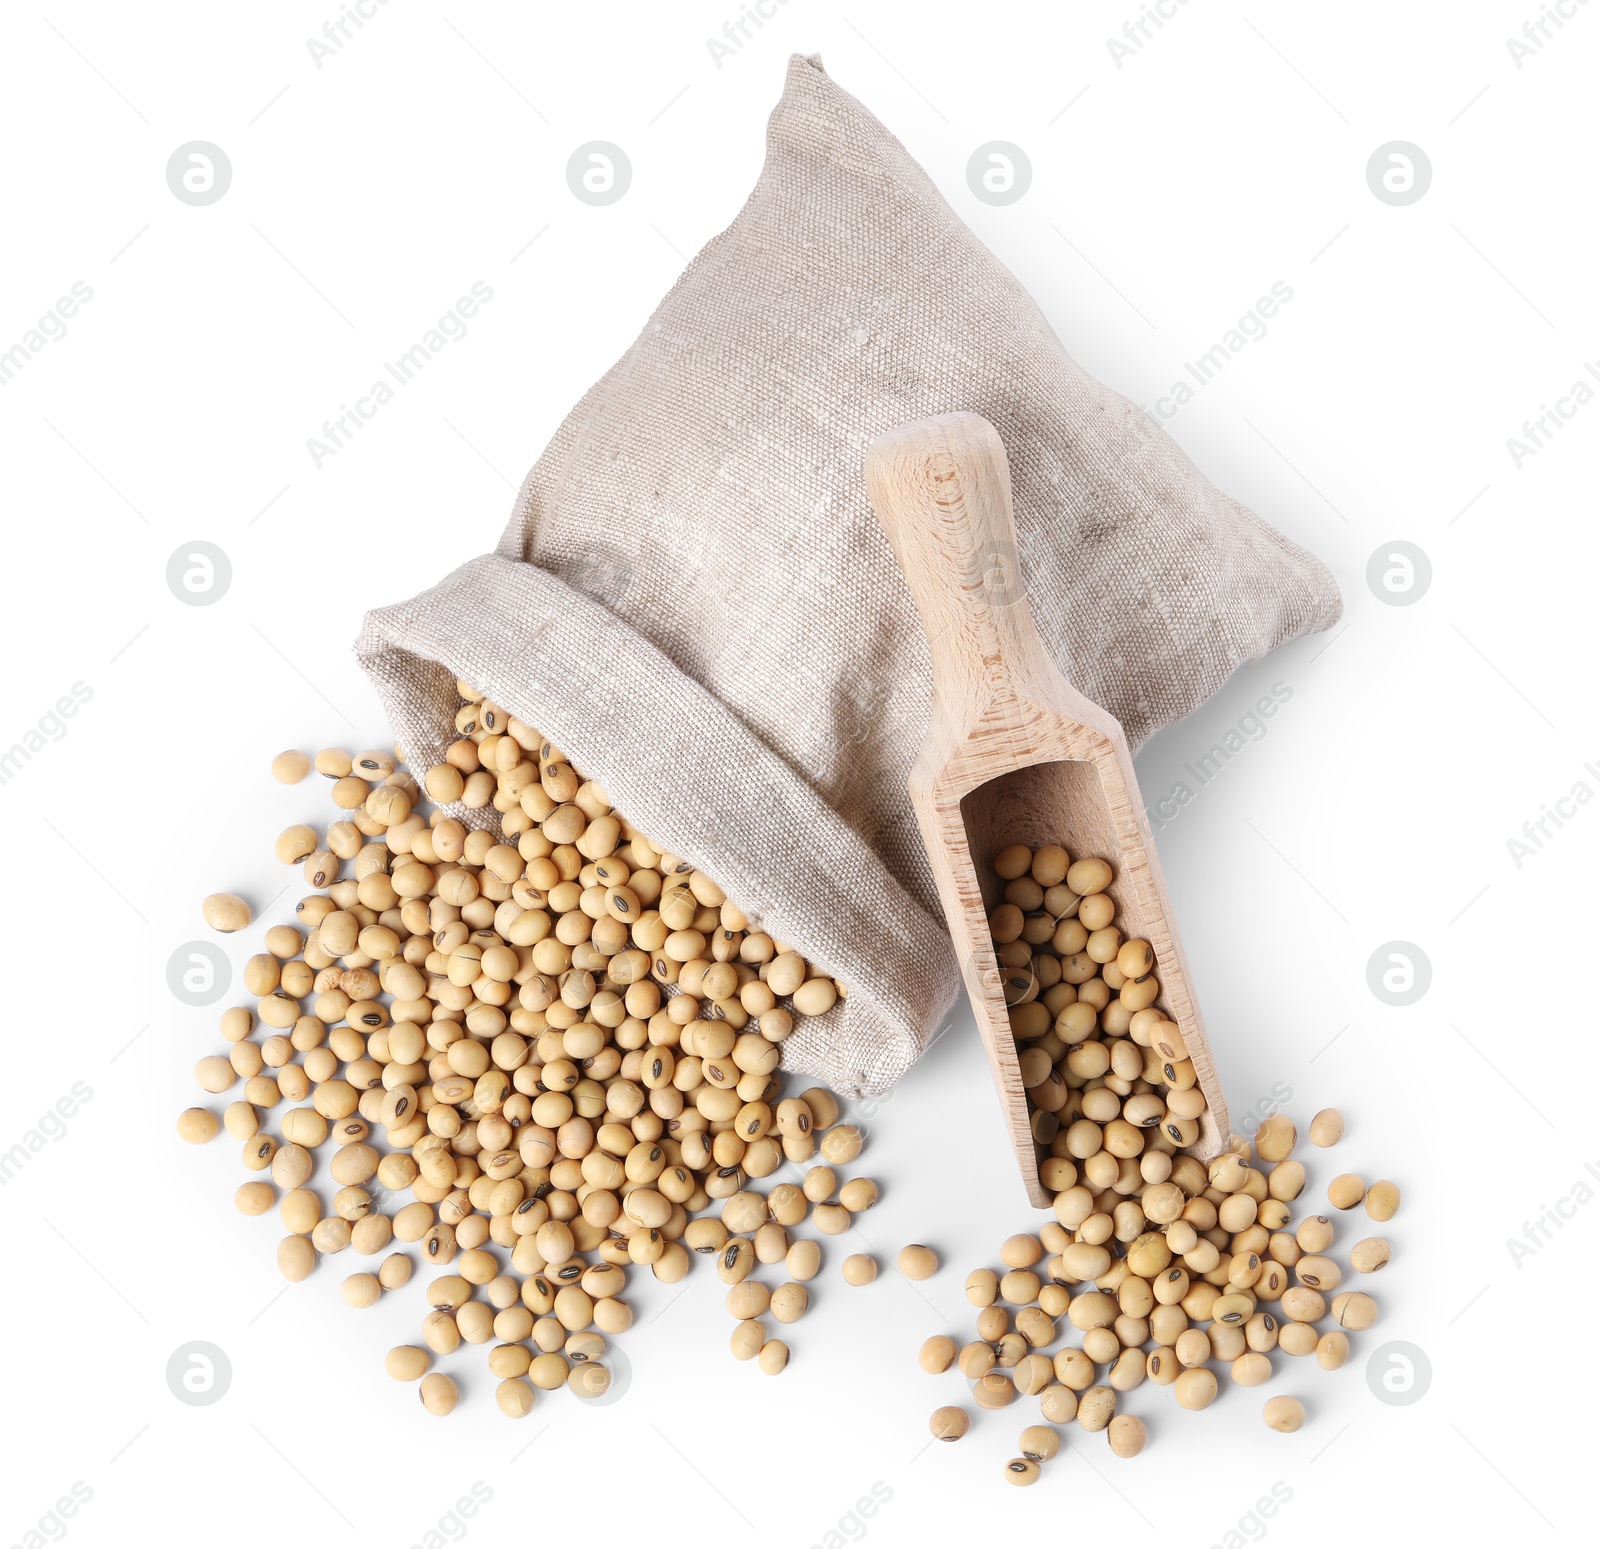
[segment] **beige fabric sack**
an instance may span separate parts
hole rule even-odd
[[[654,842],[695,862],[767,929],[847,984],[850,996],[783,1044],[784,1063],[853,1096],[881,1092],[909,1069],[955,999],[959,976],[906,793],[908,772],[927,725],[931,691],[926,643],[912,601],[864,493],[862,452],[882,430],[935,413],[973,409],[997,425],[1012,467],[1021,569],[1042,634],[1066,677],[1119,718],[1133,747],[1206,701],[1239,665],[1337,619],[1340,597],[1325,567],[1211,485],[1139,410],[1077,367],[1022,287],[971,234],[893,135],[809,58],[795,56],[769,126],[766,167],[740,215],[694,259],[626,354],[573,410],[528,476],[498,547],[409,602],[369,613],[357,649],[414,764],[434,763],[451,737],[459,676],[544,733]],[[456,814],[486,828],[493,810]]]

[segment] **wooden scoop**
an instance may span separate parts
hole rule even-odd
[[[1148,939],[1155,952],[1160,1006],[1179,1027],[1207,1105],[1192,1152],[1204,1161],[1222,1150],[1230,1133],[1226,1108],[1179,943],[1123,732],[1115,719],[1072,687],[1054,666],[1035,627],[1019,571],[1007,457],[995,427],[976,413],[953,413],[892,430],[871,445],[864,463],[869,497],[899,559],[929,638],[935,699],[929,732],[911,776],[910,793],[1030,1200],[1047,1206],[1013,1034],[987,919],[1005,886],[992,870],[995,855],[1007,845],[1062,844],[1074,858],[1101,856],[1116,869],[1110,891],[1124,936]]]

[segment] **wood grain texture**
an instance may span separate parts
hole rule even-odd
[[[982,416],[957,412],[898,428],[873,443],[864,462],[869,496],[899,559],[929,638],[935,699],[929,732],[910,779],[910,793],[1029,1198],[1046,1207],[1018,1060],[986,917],[1002,890],[991,864],[1006,845],[1059,843],[1075,858],[1098,854],[1116,868],[1112,894],[1124,935],[1149,939],[1156,955],[1161,1004],[1182,1032],[1208,1105],[1192,1153],[1206,1160],[1222,1149],[1229,1133],[1226,1105],[1194,997],[1125,740],[1117,721],[1070,686],[1050,660],[1033,622],[1018,565],[1008,465],[998,433]]]

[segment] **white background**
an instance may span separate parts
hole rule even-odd
[[[1507,1244],[1597,1165],[1588,970],[1599,815],[1585,806],[1518,868],[1506,843],[1600,760],[1592,681],[1596,405],[1517,469],[1505,443],[1596,358],[1593,96],[1600,4],[1584,7],[1519,71],[1506,48],[1534,2],[1325,6],[1192,0],[1117,69],[1105,44],[1139,6],[790,2],[719,70],[706,47],[734,4],[388,4],[318,70],[305,44],[336,11],[327,4],[5,7],[2,351],[79,280],[94,298],[0,390],[9,588],[1,744],[21,739],[78,682],[93,698],[2,788],[11,964],[1,1149],[80,1081],[93,1096],[8,1182],[6,1539],[17,1543],[77,1480],[94,1494],[66,1526],[73,1543],[382,1542],[646,1533],[657,1541],[930,1544],[981,1528],[1143,1543],[1578,1540],[1592,1494],[1565,1417],[1587,1411],[1598,1373],[1586,1318],[1600,1208],[1586,1204],[1518,1268]],[[1129,1463],[1078,1430],[1032,1492],[1002,1484],[1029,1400],[932,1450],[925,1416],[963,1388],[916,1369],[924,1336],[967,1329],[961,1281],[1030,1223],[968,1021],[864,1121],[883,1198],[858,1242],[833,1243],[789,1371],[774,1381],[728,1358],[720,1285],[703,1268],[678,1288],[635,1277],[628,1392],[607,1408],[547,1395],[520,1426],[497,1413],[478,1350],[453,1359],[466,1402],[440,1423],[382,1373],[384,1349],[418,1332],[417,1285],[360,1314],[339,1302],[340,1261],[285,1292],[272,1263],[278,1223],[235,1214],[236,1144],[183,1148],[171,1129],[216,1022],[166,993],[165,961],[203,931],[198,898],[226,886],[266,904],[283,886],[270,837],[324,807],[320,785],[282,791],[266,775],[279,747],[382,744],[388,732],[348,649],[363,607],[404,598],[494,542],[519,479],[569,406],[627,345],[689,255],[733,216],[760,168],[764,124],[790,51],[812,51],[899,134],[1093,373],[1148,406],[1277,280],[1294,300],[1168,427],[1207,474],[1331,564],[1347,598],[1344,622],[1249,669],[1139,759],[1152,803],[1277,679],[1293,694],[1268,731],[1160,832],[1160,846],[1237,1125],[1282,1082],[1301,1123],[1328,1102],[1348,1113],[1348,1140],[1312,1169],[1315,1194],[1344,1166],[1402,1183],[1395,1261],[1375,1287],[1384,1316],[1339,1374],[1280,1357],[1272,1388],[1306,1400],[1303,1432],[1270,1434],[1248,1389],[1195,1416],[1149,1386],[1130,1396],[1151,1446]],[[469,332],[319,471],[305,442],[478,280],[495,291]],[[932,1242],[946,1263],[933,1281],[846,1289],[836,1267],[847,1249]],[[634,185],[608,209],[579,204],[564,181],[570,151],[595,138],[626,148]],[[994,209],[967,192],[966,158],[996,138],[1024,147],[1035,171],[1025,198]],[[233,1385],[214,1407],[186,1408],[166,1388],[167,1358],[193,1339],[228,1352]],[[163,579],[170,554],[199,538],[227,552],[233,583],[214,606],[182,606]],[[1385,1407],[1367,1387],[1368,1356],[1392,1338],[1428,1353],[1433,1386],[1414,1406]],[[225,198],[193,208],[167,190],[167,158],[191,139],[221,145],[234,169]],[[1368,190],[1367,158],[1396,138],[1424,148],[1434,172],[1426,197],[1397,209]],[[1386,606],[1366,584],[1368,557],[1398,539],[1426,552],[1433,583],[1413,606]],[[1396,1009],[1368,990],[1368,958],[1398,938],[1432,961],[1429,993]],[[476,1481],[494,1493],[470,1522],[444,1517]],[[1270,1521],[1247,1516],[1277,1482],[1292,1495]],[[869,1521],[848,1516],[876,1483],[893,1494]]]

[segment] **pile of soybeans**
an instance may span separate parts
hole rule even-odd
[[[1347,1270],[1333,1256],[1335,1218],[1318,1213],[1294,1217],[1307,1180],[1292,1119],[1279,1111],[1260,1124],[1252,1143],[1237,1136],[1206,1165],[1179,1149],[1194,1142],[1203,1103],[1179,1028],[1161,1011],[1150,943],[1120,935],[1110,894],[1114,868],[1100,858],[1073,859],[1058,845],[1006,848],[994,859],[1004,896],[989,918],[1041,1155],[1040,1178],[1054,1194],[1052,1222],[1001,1244],[1000,1269],[976,1268],[966,1280],[967,1299],[978,1311],[971,1341],[936,1334],[922,1346],[921,1365],[932,1373],[958,1368],[978,1409],[1001,1410],[1022,1396],[1037,1397],[1045,1424],[1026,1428],[1005,1477],[1019,1486],[1033,1483],[1061,1443],[1055,1423],[1106,1433],[1113,1454],[1129,1457],[1144,1449],[1146,1425],[1118,1402],[1143,1384],[1170,1388],[1180,1408],[1203,1410],[1218,1396],[1218,1368],[1243,1387],[1270,1381],[1275,1356],[1314,1357],[1322,1369],[1337,1369],[1349,1358],[1349,1333],[1373,1326],[1378,1306],[1366,1291],[1341,1288],[1350,1272],[1370,1276],[1390,1261],[1389,1242],[1367,1236],[1350,1247]],[[1326,1197],[1337,1214],[1363,1203],[1369,1219],[1384,1224],[1399,1208],[1398,1186],[1345,1173],[1331,1180]],[[1262,1418],[1275,1431],[1298,1431],[1306,1414],[1299,1398],[1269,1397]],[[970,1428],[969,1412],[955,1404],[937,1409],[929,1422],[935,1438],[956,1441]],[[1329,1108],[1312,1118],[1308,1136],[1317,1147],[1331,1147],[1344,1136],[1344,1118]],[[1056,1348],[1062,1320],[1079,1342]]]
[[[220,1125],[242,1148],[241,1212],[280,1215],[279,1270],[295,1282],[343,1251],[376,1262],[344,1279],[343,1299],[358,1309],[407,1284],[418,1265],[431,1272],[418,1344],[390,1350],[386,1367],[438,1415],[456,1407],[458,1386],[432,1359],[481,1343],[502,1411],[527,1415],[539,1390],[565,1386],[588,1398],[607,1391],[606,1342],[633,1320],[625,1294],[630,1273],[679,1281],[697,1253],[712,1259],[737,1322],[730,1349],[775,1375],[790,1355],[762,1320],[788,1325],[804,1314],[822,1250],[799,1226],[836,1236],[878,1198],[871,1180],[834,1175],[858,1156],[863,1139],[823,1088],[783,1098],[777,1064],[796,1019],[828,1010],[845,989],[747,918],[710,878],[642,836],[539,734],[463,683],[456,742],[418,784],[393,754],[325,749],[314,759],[341,814],[323,830],[300,824],[278,836],[277,859],[300,868],[311,891],[295,905],[295,923],[273,925],[242,976],[255,1002],[222,1014],[227,1053],[204,1057],[194,1071],[200,1087],[227,1102]],[[250,925],[250,906],[234,894],[212,894],[202,905],[207,924],[227,933]],[[198,1144],[218,1134],[218,1114],[198,1106],[179,1116],[179,1135]],[[314,761],[289,751],[272,764],[280,782],[304,780]],[[849,1284],[872,1279],[875,1261],[855,1254],[842,1267]],[[788,1279],[771,1291],[751,1276],[758,1265],[781,1265]],[[821,1155],[797,1184],[754,1185]],[[484,819],[478,828],[443,811],[450,802]]]
[[[252,1002],[222,1013],[226,1052],[201,1058],[194,1076],[225,1107],[186,1109],[177,1132],[199,1144],[225,1130],[243,1148],[238,1210],[281,1220],[277,1265],[294,1282],[344,1251],[372,1264],[343,1279],[343,1300],[359,1309],[427,1274],[417,1342],[389,1350],[385,1368],[434,1414],[450,1414],[461,1394],[435,1359],[481,1344],[500,1410],[520,1419],[545,1389],[596,1399],[609,1391],[608,1341],[631,1326],[630,1275],[678,1282],[702,1254],[725,1285],[733,1355],[777,1375],[790,1351],[770,1330],[806,1313],[823,1246],[878,1200],[876,1183],[836,1172],[857,1160],[864,1139],[823,1088],[783,1096],[779,1048],[801,1018],[827,1012],[846,989],[746,916],[706,874],[649,842],[538,732],[462,683],[456,740],[418,784],[394,751],[281,753],[272,772],[288,785],[320,772],[339,812],[325,828],[296,824],[277,838],[277,859],[300,868],[310,890],[243,967]],[[1052,845],[995,856],[1004,898],[990,918],[1054,1219],[1001,1244],[999,1269],[974,1269],[965,1286],[977,1319],[971,1340],[939,1333],[921,1347],[924,1371],[959,1370],[979,1411],[1036,1396],[1044,1423],[1026,1427],[1006,1479],[1030,1485],[1061,1445],[1060,1424],[1103,1432],[1119,1457],[1143,1450],[1145,1422],[1118,1407],[1139,1386],[1170,1387],[1180,1408],[1205,1409],[1218,1394],[1218,1368],[1243,1387],[1268,1383],[1279,1355],[1337,1369],[1378,1311],[1369,1293],[1340,1286],[1389,1262],[1383,1237],[1354,1242],[1345,1268],[1334,1258],[1335,1216],[1295,1214],[1306,1180],[1290,1118],[1278,1112],[1206,1164],[1187,1154],[1205,1107],[1177,1025],[1162,1012],[1150,945],[1117,930],[1110,864]],[[1386,1222],[1399,1206],[1397,1186],[1344,1173],[1328,1186],[1329,1206]],[[226,933],[251,925],[248,903],[222,892],[203,902],[206,923]],[[1278,1394],[1262,1410],[1270,1428],[1293,1432],[1305,1419],[1300,1399]],[[934,1274],[937,1255],[912,1243],[895,1260],[909,1280]],[[967,1434],[969,1410],[946,1404],[930,1420],[940,1440]],[[1329,1108],[1308,1127],[1319,1148],[1341,1140],[1344,1120]],[[844,1282],[866,1286],[880,1269],[870,1253],[841,1261]],[[757,1187],[788,1165],[798,1180]]]

